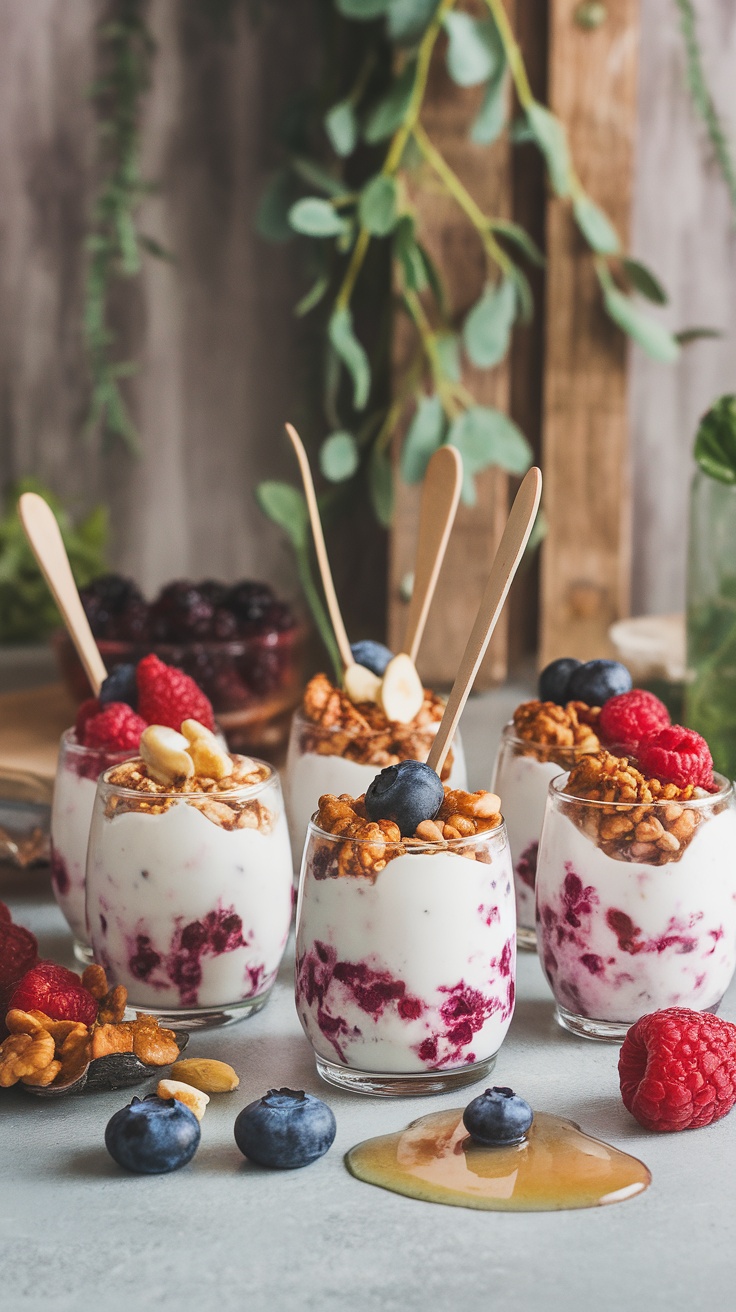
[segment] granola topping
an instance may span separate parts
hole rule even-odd
[[[536,756],[540,760],[557,762],[564,768],[569,768],[571,752],[575,755],[599,752],[601,745],[596,731],[601,708],[589,706],[584,702],[572,701],[563,706],[550,701],[533,700],[521,704],[514,713],[513,722],[516,736],[528,745],[527,754]],[[555,748],[565,749],[558,753]]]
[[[340,757],[382,768],[406,759],[423,759],[427,756],[444,711],[443,701],[432,691],[425,689],[423,702],[416,716],[407,723],[390,721],[379,705],[371,701],[354,703],[347,694],[333,685],[325,674],[318,674],[309,681],[304,695],[303,712],[305,720],[300,746],[303,753]],[[446,780],[452,771],[453,753],[449,751],[441,776]],[[330,730],[329,734],[320,733],[317,729]]]
[[[158,816],[176,805],[182,797],[212,822],[227,830],[255,829],[268,834],[274,826],[274,816],[267,806],[257,798],[245,799],[238,796],[239,792],[265,781],[270,775],[269,767],[244,756],[232,755],[232,773],[218,779],[195,773],[174,787],[153,778],[141,757],[115,767],[107,776],[107,782],[117,788],[124,789],[138,796],[110,796],[105,807],[108,819],[132,811]]]
[[[439,850],[453,850],[468,859],[489,862],[491,857],[483,846],[464,845],[453,849],[452,844],[460,840],[494,830],[502,823],[498,795],[481,791],[473,793],[446,788],[444,800],[436,819],[422,821],[412,837],[402,838],[399,826],[390,820],[371,821],[366,814],[364,794],[355,799],[346,794],[339,796],[327,794],[320,797],[316,823],[326,832],[346,839],[340,845],[318,843],[315,852],[315,872],[321,871],[318,878],[330,875],[375,877],[391,860],[417,847],[435,846]]]

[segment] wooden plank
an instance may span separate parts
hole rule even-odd
[[[608,653],[607,629],[613,620],[628,613],[630,578],[630,501],[626,379],[626,342],[603,313],[592,259],[587,256],[566,204],[552,198],[548,211],[548,259],[543,450],[549,535],[543,551],[541,583],[541,663],[565,654],[587,659]],[[612,218],[624,242],[628,237],[632,187],[636,95],[638,0],[622,0],[607,6],[607,20],[594,32],[578,27],[573,18],[578,0],[552,0],[550,15],[550,104],[567,126],[576,167],[583,185]]]

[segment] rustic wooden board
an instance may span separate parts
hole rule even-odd
[[[628,613],[631,557],[631,523],[626,381],[626,342],[603,313],[592,258],[580,258],[584,248],[566,204],[551,198],[548,209],[544,429],[545,506],[550,532],[543,551],[541,578],[541,664],[564,654],[586,659],[608,653],[607,629],[613,620]],[[567,126],[577,170],[584,186],[609,215],[626,242],[631,204],[636,103],[638,0],[623,0],[607,6],[607,20],[594,32],[577,26],[573,18],[577,0],[551,0],[549,102]]]

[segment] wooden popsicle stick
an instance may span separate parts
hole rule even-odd
[[[520,562],[538,511],[542,486],[542,472],[535,466],[527,473],[516,496],[494,559],[479,610],[472,630],[436,736],[426,763],[439,774],[441,770],[464,707]]]
[[[314,485],[306,451],[299,435],[293,425],[286,423],[285,428],[294,449],[299,465],[309,513],[315,549],[327,606],[341,658],[346,669],[355,663],[340,610],[327,554]]]
[[[28,492],[21,495],[18,504],[19,515],[27,538],[77,651],[90,683],[94,695],[98,696],[102,682],[107,676],[107,671],[90,628],[71,569],[57,520],[48,504],[40,495]]]
[[[461,489],[463,472],[462,459],[458,450],[450,445],[439,447],[428,463],[422,490],[413,590],[408,612],[405,637],[402,649],[415,663],[455,517]]]

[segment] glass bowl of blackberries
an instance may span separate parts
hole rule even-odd
[[[150,652],[193,677],[211,701],[218,722],[232,750],[251,752],[278,749],[286,740],[291,713],[302,695],[306,628],[289,603],[279,599],[268,584],[247,579],[229,585],[211,579],[196,583],[180,579],[164,585],[152,601],[147,601],[133,581],[116,574],[104,574],[80,590],[82,602],[108,672],[122,664],[134,664]],[[61,671],[69,690],[80,701],[90,695],[87,679],[66,631],[57,631],[53,640]]]

